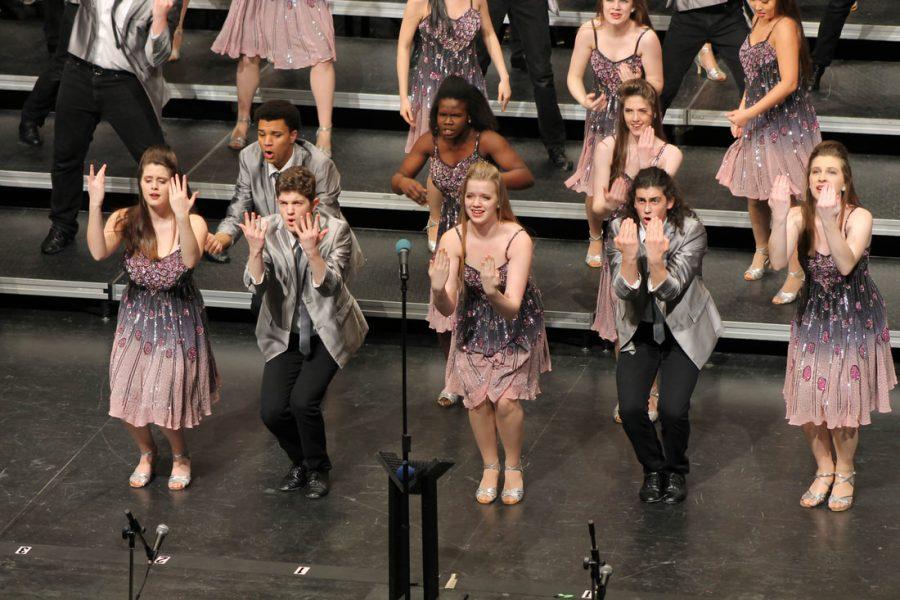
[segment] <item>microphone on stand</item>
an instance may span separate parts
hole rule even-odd
[[[405,239],[401,239],[396,242],[395,249],[399,258],[399,275],[401,280],[405,281],[409,279],[408,261],[409,253],[411,249],[411,244],[409,240]]]
[[[164,524],[159,524],[156,530],[157,535],[156,539],[152,548],[152,556],[150,559],[151,564],[158,556],[160,548],[164,539],[169,532],[168,526]]]

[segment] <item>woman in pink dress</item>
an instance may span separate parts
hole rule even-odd
[[[890,412],[889,391],[898,383],[892,358],[885,303],[869,272],[869,254],[873,219],[871,213],[861,206],[855,191],[847,150],[840,142],[826,141],[816,146],[809,161],[804,202],[791,209],[792,182],[787,175],[777,176],[767,200],[772,212],[772,231],[768,246],[773,267],[780,268],[796,253],[806,275],[806,282],[791,329],[784,389],[787,422],[803,429],[817,464],[814,480],[799,502],[810,509],[827,501],[831,511],[845,511],[853,505],[855,476],[854,461],[861,426],[871,424],[870,412]]]
[[[140,451],[140,462],[129,479],[129,486],[137,488],[147,486],[154,474],[154,463],[159,453],[148,425],[156,424],[171,446],[173,463],[168,485],[169,490],[182,490],[191,482],[191,465],[183,430],[197,426],[219,396],[219,378],[209,341],[202,298],[193,281],[192,272],[201,258],[207,227],[202,217],[189,213],[197,195],[189,196],[186,177],[178,178],[175,154],[166,147],[149,147],[143,155],[138,169],[140,190],[138,205],[112,212],[104,225],[102,212],[106,164],[96,174],[91,164],[88,187],[90,201],[87,241],[92,256],[99,261],[110,256],[125,244],[124,267],[130,280],[120,301],[116,332],[110,362],[110,415],[121,419]]]
[[[643,77],[660,93],[663,87],[662,53],[659,39],[651,27],[645,0],[623,0],[615,2],[598,2],[597,17],[582,25],[577,33],[567,78],[569,92],[586,110],[583,150],[574,174],[564,183],[571,190],[586,194],[585,207],[589,228],[589,245],[585,261],[590,267],[599,268],[603,263],[602,221],[591,211],[594,189],[594,159],[597,142],[614,134],[619,107],[618,88],[623,81]],[[594,89],[588,94],[584,84],[584,74],[589,64],[593,73]]]
[[[783,173],[789,176],[791,195],[798,196],[804,188],[807,161],[815,145],[821,141],[818,121],[803,83],[809,75],[810,58],[795,0],[772,0],[754,3],[757,11],[752,30],[740,50],[740,58],[746,78],[746,89],[739,108],[728,113],[732,133],[737,139],[727,151],[716,178],[736,196],[746,198],[756,249],[751,265],[743,274],[744,280],[753,281],[762,277],[769,262],[768,244],[771,215],[766,200],[776,177]],[[787,279],[772,301],[775,305],[794,302],[803,284],[804,274],[797,257],[791,257]]]
[[[310,83],[316,106],[318,119],[316,145],[330,157],[333,101],[335,86],[334,62],[336,58],[333,22],[326,0],[232,0],[224,26],[211,48],[214,52],[238,59],[237,72],[238,110],[237,124],[232,132],[229,148],[239,150],[248,143],[251,110],[254,96],[259,85],[260,59],[265,58],[277,69],[295,69],[310,68]]]

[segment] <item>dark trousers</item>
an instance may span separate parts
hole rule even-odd
[[[65,0],[43,0],[42,4],[43,20],[43,30],[48,52],[52,55],[56,52],[63,41],[67,41],[67,36],[62,38],[62,20],[64,12],[64,6],[69,3]]]
[[[83,184],[84,161],[98,123],[102,120],[109,122],[136,162],[150,145],[165,144],[163,131],[145,91],[137,78],[128,72],[103,70],[71,57],[65,64],[57,98],[52,171],[51,219],[53,226],[72,236],[77,232],[77,214],[81,204]]]
[[[739,50],[749,31],[740,0],[730,0],[727,3],[683,12],[674,12],[663,43],[664,88],[660,98],[663,110],[667,109],[679,91],[684,76],[699,51],[706,42],[710,42],[717,53],[726,63],[732,75],[731,79],[737,84],[740,97],[744,90],[744,75],[739,58]]]
[[[834,58],[842,30],[846,20],[851,11],[854,0],[830,0],[820,24],[814,50],[812,56],[812,62],[824,68],[829,66]]]
[[[492,23],[499,39],[504,17],[508,14],[512,27],[524,53],[528,73],[533,87],[540,134],[545,147],[562,147],[565,142],[565,130],[558,103],[551,62],[551,44],[548,13],[546,0],[490,0],[489,7]],[[490,62],[490,58],[483,43],[478,43],[482,70],[486,72]]]
[[[689,462],[686,454],[690,432],[689,411],[691,397],[699,375],[699,370],[685,353],[666,327],[664,342],[660,345],[653,340],[652,324],[642,322],[634,336],[635,354],[621,352],[618,357],[616,376],[620,415],[624,428],[645,473],[661,471],[685,474],[689,473]],[[652,384],[659,371],[659,394],[658,409],[662,433],[662,444],[657,436],[656,430],[647,413],[647,403]]]
[[[65,2],[59,26],[58,44],[47,65],[40,74],[32,91],[26,99],[22,109],[21,120],[26,121],[32,121],[39,126],[43,125],[56,100],[64,67],[69,55],[67,50],[71,31],[78,9],[78,5]]]
[[[261,397],[261,416],[264,423],[277,439],[280,445],[295,465],[305,464],[309,470],[328,471],[332,466],[326,451],[325,425],[321,405],[329,384],[338,370],[338,366],[332,358],[318,336],[312,336],[310,352],[306,357],[299,350],[299,337],[292,333],[287,350],[265,364],[263,375]]]

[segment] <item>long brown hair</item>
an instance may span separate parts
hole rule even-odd
[[[786,17],[794,21],[800,41],[800,52],[799,59],[800,75],[798,84],[801,89],[804,88],[808,81],[812,71],[811,58],[808,42],[804,34],[801,15],[796,0],[777,0],[776,11],[777,17]],[[754,26],[757,20],[754,16]]]
[[[140,187],[144,171],[149,165],[159,165],[168,170],[170,177],[175,175],[178,171],[177,156],[168,146],[157,145],[149,147],[143,154],[137,168],[138,189],[138,203],[125,211],[116,224],[116,229],[122,232],[122,236],[127,254],[131,255],[139,253],[152,260],[159,259],[156,234],[150,218],[149,209]]]
[[[644,27],[652,28],[649,13],[647,6],[646,0],[632,0],[633,10],[629,18],[638,24]],[[598,0],[596,7],[596,15],[602,19],[602,9],[604,0]]]
[[[683,233],[685,216],[695,216],[694,211],[685,203],[673,178],[663,169],[656,167],[648,167],[638,172],[628,193],[626,202],[623,207],[624,217],[633,219],[635,223],[640,223],[640,218],[635,207],[636,192],[638,189],[657,188],[661,190],[666,201],[673,200],[673,206],[666,212],[666,220],[672,223],[679,231]]]
[[[813,161],[818,157],[823,156],[838,158],[841,162],[841,168],[844,181],[844,190],[840,194],[841,209],[839,215],[838,222],[843,227],[846,208],[860,206],[860,201],[854,188],[848,150],[841,142],[830,140],[820,143],[816,146],[810,156],[807,166],[807,176],[804,200],[801,204],[801,212],[803,219],[803,229],[798,240],[798,256],[808,256],[814,253],[816,238],[815,222],[816,212],[816,201],[809,187],[809,180],[811,173]]]
[[[629,131],[625,121],[624,108],[626,99],[637,96],[643,98],[649,105],[653,114],[651,125],[657,138],[666,141],[666,137],[663,128],[658,96],[654,87],[644,79],[638,78],[627,80],[620,85],[617,91],[619,99],[618,115],[616,120],[615,139],[612,162],[610,173],[610,185],[618,177],[624,174],[625,170],[629,137]]]

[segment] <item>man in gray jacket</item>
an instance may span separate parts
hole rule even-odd
[[[168,98],[161,68],[171,53],[171,33],[177,25],[182,0],[81,0],[72,29],[68,48],[70,56],[63,70],[56,102],[56,115],[52,169],[51,228],[40,248],[46,254],[56,254],[73,241],[78,228],[77,216],[82,200],[84,161],[97,124],[103,119],[109,122],[137,162],[148,146],[165,144],[160,121],[162,109]]]
[[[261,391],[261,418],[293,463],[278,488],[285,492],[307,487],[307,498],[320,498],[328,493],[331,464],[326,451],[325,425],[321,407],[328,385],[339,368],[343,368],[362,344],[368,328],[359,306],[348,290],[346,280],[362,265],[363,257],[353,239],[348,223],[317,210],[320,201],[315,197],[316,181],[310,169],[294,165],[283,172],[275,185],[279,213],[265,217],[247,213],[239,227],[247,239],[250,252],[243,280],[249,290],[262,299],[256,330],[258,344],[266,360]]]

